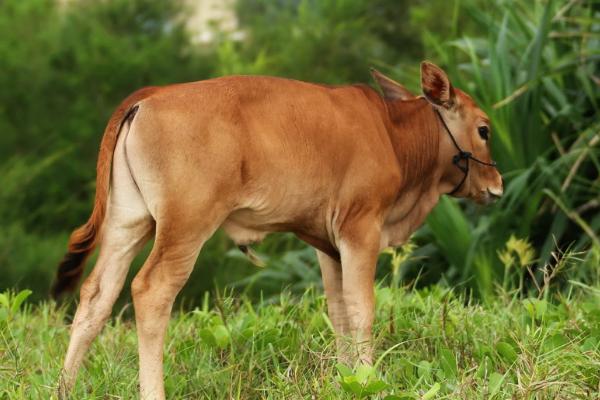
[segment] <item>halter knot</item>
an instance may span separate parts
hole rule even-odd
[[[458,164],[459,163],[461,159],[468,159],[472,158],[472,154],[471,152],[461,151],[460,152],[453,156],[453,162],[454,164]]]

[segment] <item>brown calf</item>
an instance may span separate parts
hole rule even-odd
[[[374,274],[377,255],[384,247],[401,245],[422,223],[441,195],[449,193],[483,202],[502,194],[502,179],[489,160],[489,119],[464,92],[453,88],[445,72],[427,61],[421,64],[423,96],[414,98],[405,88],[374,70],[373,74],[383,90],[384,96],[363,85],[332,87],[280,78],[238,76],[139,90],[125,100],[110,119],[102,141],[97,168],[97,188],[94,209],[88,222],[72,234],[67,255],[59,268],[54,294],[76,287],[85,259],[97,243],[101,245],[99,258],[89,278],[83,283],[60,384],[60,395],[66,397],[88,348],[108,318],[134,256],[153,235],[156,239],[151,253],[132,284],[139,343],[141,398],[164,399],[162,363],[164,337],[174,299],[187,280],[203,243],[221,226],[238,246],[260,241],[269,232],[290,231],[317,249],[331,320],[337,332],[340,357],[372,361],[371,330],[374,311]],[[343,346],[343,337],[351,338],[351,347]]]

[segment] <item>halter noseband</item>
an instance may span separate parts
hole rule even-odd
[[[449,135],[454,145],[459,152],[452,157],[452,163],[464,173],[463,177],[457,185],[451,192],[447,193],[448,195],[452,195],[456,193],[461,187],[464,183],[468,175],[469,171],[469,160],[472,160],[482,165],[497,168],[497,164],[495,161],[485,162],[474,157],[471,152],[463,151],[457,142],[454,136],[447,125],[445,121],[438,110],[434,109],[442,124]],[[459,164],[461,160],[466,160],[464,165]]]

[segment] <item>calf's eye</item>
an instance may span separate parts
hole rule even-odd
[[[489,129],[487,126],[481,126],[478,128],[478,132],[479,134],[482,139],[488,141]]]

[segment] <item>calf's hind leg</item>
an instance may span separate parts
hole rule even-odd
[[[65,397],[73,385],[76,377],[77,372],[91,343],[100,332],[110,316],[113,306],[121,291],[132,260],[149,238],[152,224],[148,222],[138,225],[134,228],[125,228],[107,227],[98,260],[92,272],[82,285],[80,292],[80,300],[71,329],[71,335],[63,369],[60,377],[59,392],[61,397]]]
[[[82,285],[80,291],[80,300],[71,329],[71,336],[59,382],[59,398],[65,398],[74,383],[77,372],[93,340],[100,332],[111,313],[114,303],[122,289],[131,262],[152,235],[154,228],[154,222],[124,162],[123,146],[121,138],[114,155],[111,189],[108,201],[107,214],[103,224],[99,256],[97,262],[89,276]]]
[[[163,343],[175,297],[188,279],[202,245],[216,230],[218,223],[211,224],[203,229],[189,220],[179,225],[176,220],[169,220],[166,227],[159,219],[157,223],[156,241],[149,257],[131,285],[137,325],[140,369],[139,374],[141,399],[164,399],[163,366]],[[217,218],[206,218],[208,213],[198,213],[204,216],[205,221],[217,221]]]

